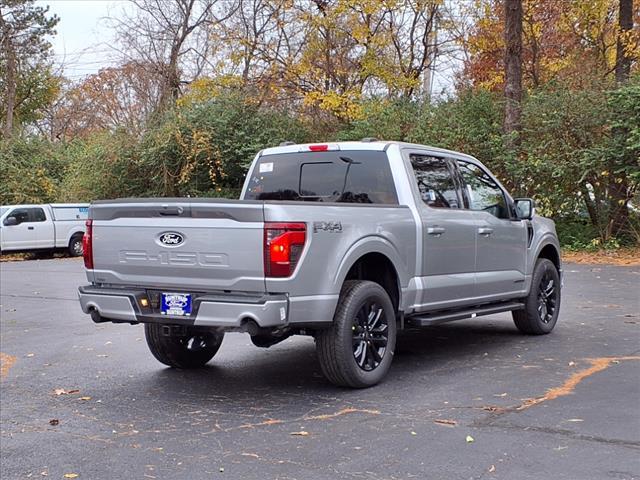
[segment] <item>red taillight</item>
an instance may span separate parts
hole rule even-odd
[[[302,252],[306,239],[306,223],[284,223],[266,222],[264,228],[264,268],[266,277],[288,277],[292,275]]]
[[[317,145],[311,145],[309,146],[309,150],[314,152],[323,151],[327,151],[329,147],[329,145],[327,144],[321,144]]]
[[[92,241],[92,220],[88,219],[85,224],[86,226],[86,230],[83,237],[83,256],[85,268],[90,269],[94,268],[93,262]]]

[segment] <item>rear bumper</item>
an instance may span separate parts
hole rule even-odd
[[[243,328],[244,324],[250,320],[255,321],[259,327],[270,328],[286,326],[289,322],[289,299],[287,295],[264,294],[242,295],[199,294],[193,301],[193,313],[188,316],[176,316],[162,315],[155,309],[142,306],[140,300],[148,295],[145,289],[104,288],[92,286],[79,287],[79,300],[83,312],[91,315],[94,322],[137,323],[154,323],[188,325],[225,328],[230,330]]]

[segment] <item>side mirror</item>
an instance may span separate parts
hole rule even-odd
[[[521,220],[530,220],[534,216],[535,210],[535,203],[533,199],[529,198],[518,198],[514,200],[517,218]]]
[[[3,223],[6,226],[13,226],[18,225],[18,222],[15,216],[10,216],[6,218],[5,219]]]

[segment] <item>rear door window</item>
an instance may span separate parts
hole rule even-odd
[[[415,154],[411,154],[410,159],[421,197],[424,203],[433,208],[460,208],[460,201],[454,177],[446,159],[429,155]]]
[[[388,160],[385,152],[367,151],[331,151],[329,152],[310,152],[268,155],[260,158],[253,170],[244,199],[259,200],[288,200],[322,202],[366,203],[375,204],[399,204]]]

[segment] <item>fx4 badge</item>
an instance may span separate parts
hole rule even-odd
[[[321,221],[319,222],[313,222],[313,229],[314,233],[322,231],[333,233],[342,233],[342,225],[340,221]]]

